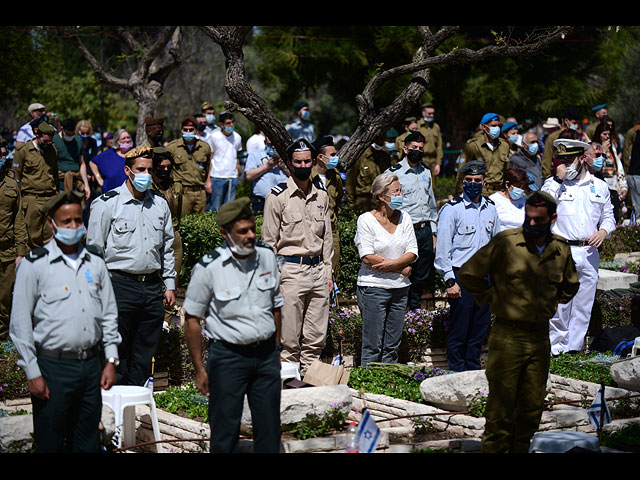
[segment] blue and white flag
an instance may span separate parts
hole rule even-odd
[[[375,452],[380,436],[380,431],[376,423],[371,416],[368,409],[364,409],[361,421],[358,428],[359,446],[359,453],[371,453]]]
[[[587,412],[590,420],[595,429],[598,430],[602,428],[605,424],[611,423],[611,415],[603,395],[602,385],[598,391],[592,403]],[[601,423],[601,416],[602,418],[602,426]]]

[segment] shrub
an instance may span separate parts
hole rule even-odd
[[[343,409],[346,404],[344,402],[341,409],[336,403],[333,408],[327,412],[325,416],[321,417],[312,412],[306,414],[305,418],[294,426],[291,431],[295,438],[301,440],[325,436],[334,431],[341,431],[345,428],[346,415]]]
[[[610,238],[606,239],[603,243],[600,255],[602,260],[613,260],[616,253],[630,253],[634,251],[640,251],[640,225],[633,225],[631,226],[618,226],[616,230],[612,232]]]
[[[169,372],[169,385],[180,385],[194,380],[195,376],[195,370],[187,346],[183,327],[173,325],[163,329],[155,356],[154,372]],[[202,333],[202,348],[203,360],[206,365],[206,360],[208,352],[209,339]]]
[[[550,373],[561,376],[600,384],[602,379],[606,386],[615,386],[613,379],[610,372],[610,366],[606,364],[601,364],[596,362],[594,357],[600,356],[600,352],[590,353],[591,354],[577,355],[563,354],[550,359]]]
[[[361,262],[356,245],[354,240],[357,228],[357,221],[358,215],[351,210],[343,209],[338,219],[340,243],[340,270],[337,282],[338,286],[343,297],[347,298],[355,296],[358,272],[361,266]]]
[[[28,383],[26,377],[22,368],[17,365],[18,355],[13,343],[9,342],[0,342],[0,401],[4,401],[9,400],[27,397],[29,396]]]
[[[602,328],[608,328],[631,325],[640,318],[640,298],[630,295],[614,296],[604,293],[595,299],[592,311],[592,317],[589,330],[593,333],[597,332]]]
[[[188,383],[181,387],[176,386],[170,387],[164,392],[154,394],[154,399],[157,408],[161,408],[170,413],[184,416],[191,419],[197,419],[204,423],[208,423],[208,398],[200,393],[193,383]]]

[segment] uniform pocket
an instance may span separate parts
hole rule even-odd
[[[112,238],[113,238],[114,247],[119,249],[130,248],[130,247],[136,227],[135,223],[133,221],[124,219],[118,219],[114,221],[112,230],[113,232]]]

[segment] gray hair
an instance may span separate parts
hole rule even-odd
[[[119,149],[119,140],[122,134],[126,132],[128,133],[128,129],[120,129],[114,134],[113,139],[113,148],[117,150]]]
[[[378,196],[386,194],[390,186],[393,182],[398,181],[398,176],[394,174],[383,173],[379,175],[373,180],[371,188],[371,192],[374,203],[375,208],[379,207],[380,203]]]

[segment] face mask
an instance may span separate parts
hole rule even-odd
[[[128,143],[124,144],[120,144],[119,147],[121,152],[124,153],[125,153],[130,150],[133,146],[133,144],[131,143]]]
[[[579,127],[578,128],[578,124],[571,124],[570,123],[569,128],[575,131],[577,131]]]
[[[159,145],[163,142],[164,139],[163,132],[157,132],[153,137],[154,142]]]
[[[542,224],[538,224],[533,226],[529,224],[529,220],[525,218],[525,222],[523,225],[523,233],[526,238],[536,239],[548,236],[550,229],[550,223]]]
[[[140,192],[144,192],[150,187],[152,183],[152,179],[151,174],[147,173],[136,173],[131,181],[135,189]]]
[[[572,163],[567,169],[566,177],[568,180],[572,180],[576,178],[580,172],[581,168],[581,166],[577,168]]]
[[[427,122],[432,122],[434,121],[434,117],[428,117],[430,118],[424,117],[424,120]]]
[[[604,165],[605,159],[601,156],[599,157],[594,158],[591,167],[596,171],[601,171]]]
[[[208,124],[213,124],[215,120],[215,116],[212,114],[207,114],[205,117]]]
[[[513,186],[511,191],[509,193],[510,197],[514,200],[520,200],[524,195],[524,190],[515,186]]]
[[[491,139],[497,139],[500,134],[500,128],[499,126],[495,126],[493,127],[487,127],[489,128],[488,135]]]
[[[224,129],[226,133],[231,134],[234,132],[234,126],[225,126]]]
[[[304,120],[308,120],[310,116],[310,111],[308,110],[306,110],[301,113],[301,119]]]
[[[375,150],[382,150],[383,147],[382,146],[377,144],[378,143],[374,143],[370,145],[372,146],[371,147]]]
[[[538,143],[533,143],[529,145],[528,144],[527,149],[528,153],[532,155],[536,155],[538,151],[539,147]]]
[[[250,255],[255,251],[255,247],[248,247],[235,243],[231,235],[232,234],[228,234],[228,243],[227,241],[229,247],[232,252],[242,256]]]
[[[293,175],[300,181],[304,181],[308,179],[311,173],[311,167],[293,167],[292,170]]]
[[[194,132],[189,132],[187,133],[183,132],[182,134],[182,138],[187,142],[193,141],[196,137]]]
[[[402,207],[403,203],[403,196],[401,195],[398,195],[394,196],[390,196],[390,202],[387,202],[387,205],[391,208],[395,210],[398,210]]]
[[[509,137],[509,142],[513,144],[517,143],[518,137],[517,135],[513,135]]]
[[[395,142],[386,142],[385,144],[385,148],[390,151],[395,150]]]
[[[2,168],[5,164],[8,157],[6,156],[2,157],[0,157],[0,169],[2,169]]]
[[[423,156],[423,152],[418,150],[408,150],[407,155],[407,157],[410,163],[415,164],[419,163],[421,161]]]
[[[326,162],[325,164],[328,169],[333,169],[337,167],[339,162],[339,157],[337,156],[332,156],[334,157],[329,157],[329,162]]]
[[[68,142],[72,141],[74,139],[74,135],[64,135],[64,140]]]
[[[276,149],[275,149],[271,147],[266,147],[265,150],[266,155],[269,157],[273,157],[277,153]]]
[[[162,180],[165,180],[171,177],[171,170],[169,169],[167,170],[158,170],[156,173],[157,177]]]
[[[83,224],[77,229],[58,227],[53,221],[53,223],[56,228],[55,238],[62,243],[69,246],[74,245],[80,242],[85,234],[85,228]]]
[[[463,190],[467,195],[471,199],[477,198],[482,193],[483,185],[482,183],[470,182],[463,182]]]

